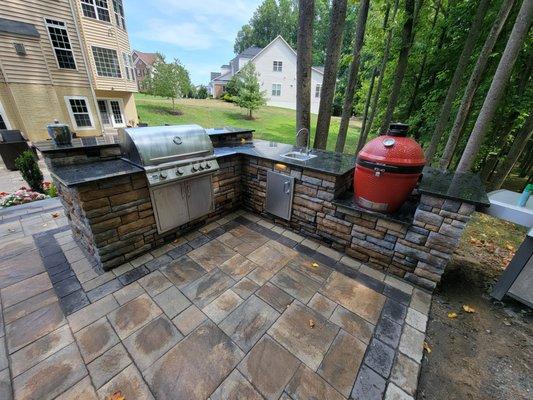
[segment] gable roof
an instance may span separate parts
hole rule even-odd
[[[237,55],[236,57],[251,58],[258,54],[263,48],[252,46],[253,47],[249,47]]]
[[[148,66],[152,66],[158,58],[158,54],[156,53],[146,53],[135,50],[132,51],[137,55],[137,56],[140,60]]]
[[[288,43],[281,35],[279,35],[274,39],[266,46],[253,57],[250,60],[250,62],[254,61],[257,57],[268,49],[274,43],[279,40],[280,41],[287,47],[292,51],[296,57],[297,53]],[[319,67],[312,67],[312,70],[322,75],[324,74],[324,72],[323,68]]]

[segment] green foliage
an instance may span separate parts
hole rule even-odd
[[[44,193],[43,188],[43,175],[38,165],[35,155],[30,151],[26,149],[15,161],[15,165],[19,170],[23,178],[34,192]]]
[[[150,85],[151,89],[149,93],[154,95],[168,98],[173,100],[173,104],[176,99],[187,95],[191,89],[191,84],[188,72],[180,62],[176,59],[170,63],[166,63],[164,56],[161,55],[154,65],[154,69],[153,76],[150,81]]]
[[[266,104],[265,92],[261,91],[257,73],[255,69],[255,65],[253,63],[249,62],[242,68],[238,74],[238,78],[240,82],[238,86],[238,93],[235,98],[235,102],[239,107],[247,109],[249,112],[249,119],[253,118],[252,112],[262,106]]]
[[[226,93],[230,95],[231,96],[237,96],[240,88],[241,84],[239,77],[236,75],[232,75],[234,76],[230,79],[226,85]]]
[[[208,90],[206,86],[202,85],[201,84],[198,88],[196,98],[201,99],[206,99],[208,96]]]

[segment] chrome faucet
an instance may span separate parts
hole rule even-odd
[[[306,139],[305,152],[308,156],[309,155],[311,150],[310,147],[310,133],[308,129],[306,128],[302,128],[297,132],[296,136],[296,140],[298,144],[298,139],[300,135],[303,131],[307,132],[307,137]]]

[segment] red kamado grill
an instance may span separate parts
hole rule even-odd
[[[388,213],[393,213],[398,210],[409,196],[416,185],[425,164],[424,154],[420,145],[412,139],[407,137],[408,125],[393,122],[387,132],[367,143],[358,154],[354,178],[354,185],[355,199],[360,206],[371,210]]]

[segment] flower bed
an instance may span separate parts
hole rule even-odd
[[[12,193],[0,192],[0,207],[3,208],[17,205],[24,204],[35,201],[46,199],[52,197],[57,197],[57,192],[55,186],[50,182],[43,182],[43,188],[46,193],[41,193],[33,191],[25,187],[21,187],[20,189]]]

